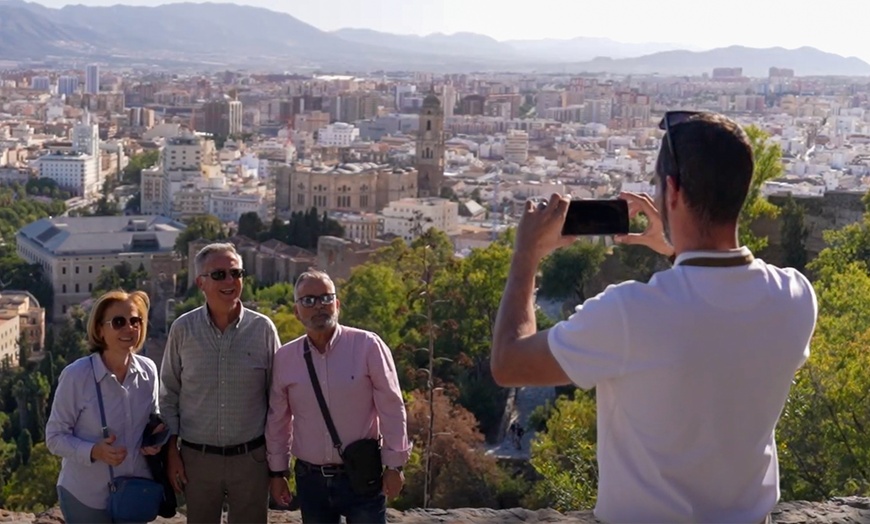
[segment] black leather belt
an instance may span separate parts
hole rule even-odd
[[[204,453],[226,456],[235,456],[247,453],[265,445],[266,440],[264,434],[252,440],[242,444],[227,446],[215,446],[204,444],[193,443],[182,439],[182,445]]]
[[[297,458],[295,462],[294,468],[304,473],[315,472],[327,478],[345,474],[345,468],[343,464],[338,464],[316,465],[301,460]]]

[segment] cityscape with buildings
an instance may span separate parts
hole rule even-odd
[[[678,48],[611,46],[612,60],[594,51],[561,65],[554,57],[569,42],[553,40],[548,46],[512,43],[514,56],[502,57],[505,47],[488,47],[467,35],[428,39],[350,30],[330,32],[307,59],[295,55],[269,69],[252,34],[232,61],[216,59],[227,42],[216,42],[213,54],[203,45],[183,54],[184,38],[134,56],[96,30],[87,42],[85,17],[72,7],[42,11],[22,2],[0,0],[0,8],[23,17],[40,16],[66,30],[64,46],[47,38],[30,53],[13,52],[0,33],[0,262],[21,269],[15,277],[0,270],[0,363],[5,369],[41,355],[75,311],[85,311],[107,284],[106,271],[123,267],[152,301],[147,351],[161,355],[169,326],[196,283],[195,253],[208,243],[199,233],[214,223],[241,254],[247,275],[262,287],[290,282],[311,267],[323,269],[340,282],[398,240],[408,246],[432,228],[444,233],[458,261],[499,241],[518,222],[527,201],[560,193],[576,198],[615,198],[621,191],[655,194],[655,165],[665,132],[658,125],[666,111],[680,109],[718,112],[760,132],[764,142],[781,150],[781,173],[761,186],[760,194],[774,202],[797,200],[806,207],[806,251],[815,256],[827,245],[823,232],[862,220],[870,181],[870,64],[862,60],[806,51],[699,53],[696,61],[669,61]],[[774,258],[781,232],[774,220],[757,224],[767,233]],[[298,224],[310,218],[325,228],[303,240]],[[611,237],[588,239],[610,249]],[[359,68],[354,65],[353,46],[359,45]],[[25,340],[32,353],[20,351]]]

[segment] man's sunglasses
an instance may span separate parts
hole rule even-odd
[[[307,295],[300,298],[296,301],[306,308],[312,308],[319,302],[324,305],[329,305],[334,303],[336,299],[336,293],[329,293],[318,296],[312,295]]]
[[[234,268],[229,270],[219,269],[206,274],[200,275],[205,277],[206,276],[216,281],[222,281],[226,279],[228,274],[233,279],[239,279],[244,277],[246,273],[244,269],[238,268]]]
[[[123,328],[129,323],[131,328],[139,328],[143,325],[143,321],[141,317],[133,316],[128,319],[122,316],[116,316],[109,320],[103,322],[106,324],[111,324],[112,328],[116,330],[119,330]]]
[[[665,130],[665,135],[670,153],[674,163],[674,167],[673,171],[670,175],[674,177],[678,185],[679,183],[680,173],[676,150],[671,135],[671,128],[687,121],[693,116],[700,114],[702,112],[694,111],[677,110],[679,111],[667,111],[659,124],[659,129]]]

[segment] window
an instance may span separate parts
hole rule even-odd
[[[67,292],[66,288],[66,284],[63,284],[62,287],[62,293],[66,293]]]
[[[431,131],[431,120],[427,120],[426,129],[427,131]]]
[[[364,208],[369,206],[368,205],[368,195],[361,195],[360,198],[360,207]]]
[[[77,265],[75,268],[75,273],[78,274],[79,274],[79,268]]]
[[[93,285],[94,284],[90,283],[88,285],[88,290],[90,293],[93,289]]]
[[[66,272],[66,267],[63,267],[62,270],[62,274],[64,274],[65,276]]]
[[[89,273],[93,273],[93,266],[89,266]]]
[[[297,204],[300,206],[304,206],[305,202],[305,195],[301,194],[297,195]]]
[[[75,292],[78,293],[80,292],[79,285],[77,282],[75,285]]]

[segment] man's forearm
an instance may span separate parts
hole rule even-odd
[[[492,350],[492,360],[497,361],[503,358],[505,352],[516,340],[533,335],[537,330],[534,302],[534,289],[535,277],[539,261],[535,258],[519,252],[515,252],[511,265],[504,294],[501,301],[494,328],[494,342]]]

